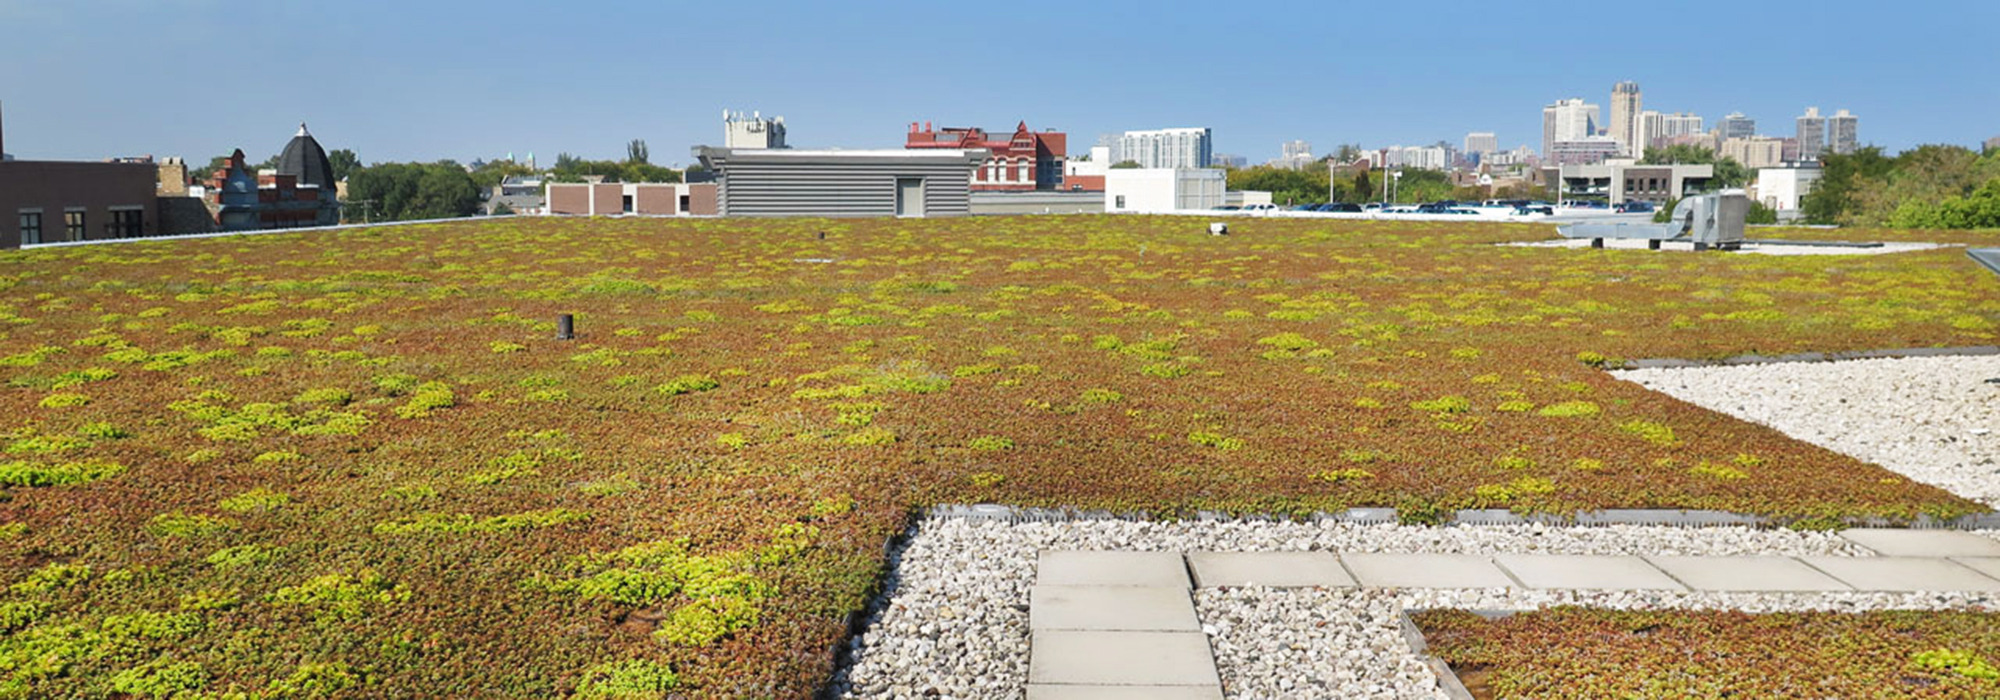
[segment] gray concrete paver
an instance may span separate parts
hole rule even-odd
[[[1542,555],[1531,554],[1501,554],[1495,556],[1495,562],[1530,589],[1649,590],[1672,590],[1683,591],[1688,589],[1668,575],[1637,556]]]
[[[1124,586],[1065,586],[1037,585],[1031,592],[1030,627],[1036,630],[1112,630],[1201,631],[1189,591],[1183,588]]]
[[[1122,586],[1151,586],[1189,588],[1185,562],[1179,552],[1087,551],[1052,550],[1040,552],[1035,582],[1039,585]]]
[[[1519,587],[1516,582],[1485,556],[1461,554],[1423,554],[1345,553],[1339,558],[1361,586],[1372,587],[1427,588],[1482,588]]]
[[[1916,592],[1921,591],[1985,591],[2000,592],[2000,581],[1948,559],[1909,557],[1800,557],[1801,560],[1862,591]]]
[[[1839,580],[1792,557],[1760,555],[1740,556],[1672,556],[1648,555],[1643,558],[1696,591],[1794,592],[1845,591],[1853,589]]]
[[[1043,630],[1032,633],[1029,683],[1052,685],[1106,685],[1221,686],[1206,636],[1198,632],[1086,631]]]
[[[1280,552],[1190,552],[1187,556],[1197,587],[1234,586],[1305,587],[1351,587],[1357,585],[1353,578],[1341,565],[1337,557],[1331,552],[1284,551]]]
[[[1220,686],[1162,686],[1056,685],[1028,685],[1027,700],[1223,700],[1223,695]]]
[[[1854,528],[1839,532],[1840,536],[1884,556],[1937,557],[1989,557],[2000,556],[2000,541],[1968,532],[1944,530],[1870,528]]]

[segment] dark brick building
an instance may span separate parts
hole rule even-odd
[[[0,248],[17,248],[24,244],[139,237],[158,234],[156,200],[158,167],[148,159],[138,162],[91,162],[0,160]],[[0,153],[5,150],[4,125],[0,125]]]

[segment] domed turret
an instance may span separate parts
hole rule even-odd
[[[335,181],[330,163],[323,149],[307,130],[306,125],[302,123],[297,133],[280,154],[277,166],[277,174],[294,176],[299,186],[316,186],[328,191],[335,187]]]

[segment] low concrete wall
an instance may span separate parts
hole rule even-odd
[[[972,192],[970,199],[971,213],[975,215],[1006,215],[1104,213],[1105,209],[1105,195],[1101,192],[1080,192],[1036,191],[1032,192]]]

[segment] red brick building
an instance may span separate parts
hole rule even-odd
[[[905,149],[984,149],[990,152],[988,159],[975,171],[971,186],[972,191],[1024,191],[1061,189],[1066,148],[1066,133],[1052,131],[1030,132],[1023,120],[1009,138],[993,141],[984,129],[949,127],[933,130],[929,123],[910,123]]]
[[[209,204],[220,229],[230,231],[329,226],[338,222],[332,191],[309,185],[302,186],[296,174],[260,174],[246,165],[243,150],[236,149],[224,166],[216,171],[209,182]]]

